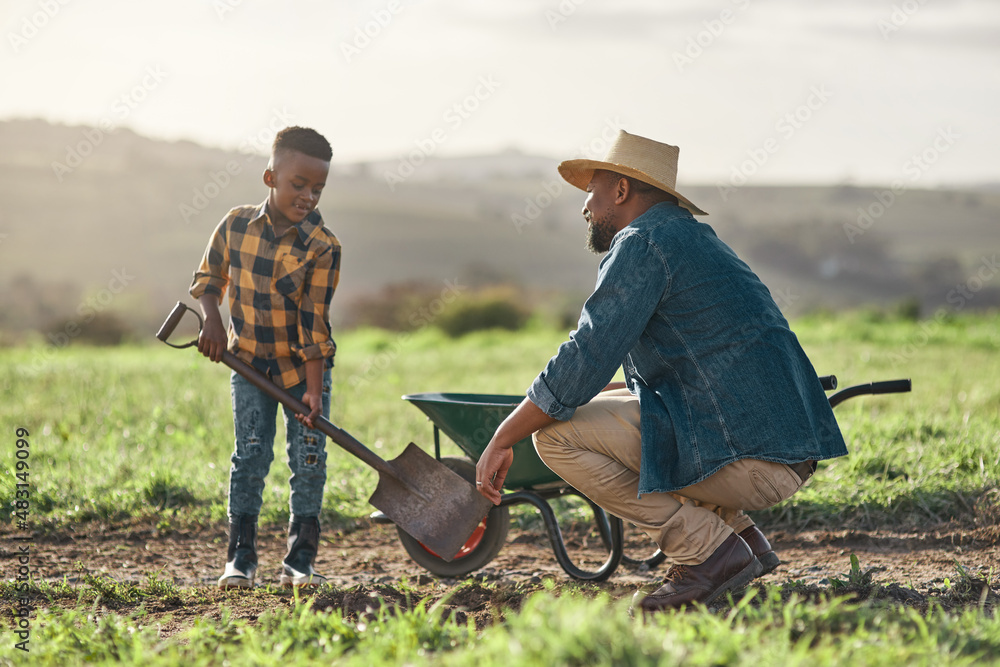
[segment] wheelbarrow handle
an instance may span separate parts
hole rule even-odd
[[[909,378],[895,380],[872,382],[848,387],[829,397],[829,402],[831,407],[835,407],[842,402],[854,397],[862,395],[897,393],[911,392],[912,384]]]
[[[911,379],[898,379],[895,380],[872,382],[870,388],[872,394],[899,393],[903,393],[910,392],[912,388]]]

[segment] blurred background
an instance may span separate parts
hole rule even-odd
[[[319,209],[344,246],[341,286],[333,301],[335,325],[412,329],[453,319],[459,301],[486,325],[519,326],[534,316],[571,328],[601,259],[584,250],[583,193],[562,182],[554,168],[563,158],[602,157],[618,128],[681,146],[679,189],[711,215],[703,219],[759,273],[786,314],[867,308],[918,318],[1000,305],[1000,191],[998,109],[1000,98],[1000,6],[992,2],[726,0],[663,2],[652,0],[397,0],[353,1],[176,0],[158,4],[106,0],[4,0],[0,13],[0,342],[100,343],[148,339],[176,300],[185,298],[210,233],[229,208],[267,197],[260,178],[275,131],[295,123],[322,131],[334,147],[331,176]]]

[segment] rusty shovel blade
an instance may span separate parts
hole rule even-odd
[[[384,513],[400,528],[446,561],[451,561],[492,507],[492,503],[477,491],[470,483],[411,442],[400,456],[387,462],[394,474],[380,474],[378,485],[368,502]]]

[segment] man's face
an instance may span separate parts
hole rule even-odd
[[[616,179],[608,172],[599,169],[594,174],[587,188],[588,195],[582,212],[588,223],[588,235],[586,241],[586,248],[597,255],[606,252],[610,249],[612,239],[618,230],[615,224],[614,194]]]
[[[327,179],[330,163],[321,159],[309,156],[296,150],[284,150],[278,152],[274,157],[272,165],[264,174],[264,182],[271,190],[269,197],[269,207],[272,214],[277,220],[271,221],[280,226],[287,223],[293,225],[297,224],[316,208]]]

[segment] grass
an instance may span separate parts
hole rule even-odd
[[[30,448],[31,515],[35,529],[52,530],[94,522],[146,521],[165,533],[175,527],[224,521],[232,432],[227,368],[207,362],[192,350],[177,351],[155,344],[114,349],[70,348],[45,356],[36,348],[0,349],[0,418],[9,430],[28,428]],[[930,325],[861,314],[800,320],[793,325],[819,374],[837,373],[842,385],[911,376],[915,390],[909,394],[854,398],[837,408],[837,416],[849,444],[850,456],[824,463],[808,486],[790,500],[758,515],[760,521],[789,527],[918,525],[955,519],[971,521],[999,510],[1000,458],[1000,315],[965,316]],[[452,340],[431,327],[409,335],[362,329],[341,335],[331,418],[386,459],[398,455],[410,440],[431,449],[431,426],[419,411],[400,400],[401,394],[435,390],[521,394],[565,336],[542,327],[519,333],[484,332]],[[324,522],[345,525],[371,511],[365,501],[376,483],[376,474],[330,443]],[[287,519],[287,472],[279,427],[277,451],[265,492],[262,522],[282,522]],[[15,498],[13,434],[0,477],[0,503],[10,508]],[[445,454],[461,454],[445,437]],[[581,503],[576,510],[583,519],[588,512]]]
[[[922,610],[882,601],[871,570],[852,559],[848,573],[830,580],[829,595],[817,596],[794,583],[756,590],[730,606],[630,620],[626,601],[571,586],[531,595],[517,612],[481,631],[428,601],[402,611],[386,606],[358,618],[300,603],[270,612],[254,623],[233,616],[225,606],[166,638],[146,607],[153,601],[175,607],[201,593],[152,578],[140,586],[89,575],[77,585],[36,583],[30,664],[55,665],[128,663],[149,665],[288,664],[595,665],[1000,665],[1000,619],[986,602],[990,588],[956,564],[955,575],[944,580],[941,598],[964,606],[953,610],[935,603]],[[191,352],[151,345],[111,349],[68,348],[37,363],[41,349],[0,349],[0,417],[10,435],[0,482],[0,503],[9,508],[16,498],[14,428],[28,429],[32,529],[57,532],[124,522],[145,522],[157,531],[224,520],[228,464],[232,438],[227,371]],[[805,318],[792,324],[820,374],[837,373],[842,385],[911,376],[913,393],[853,399],[836,409],[851,455],[825,464],[802,492],[756,518],[781,527],[874,527],[903,530],[951,520],[964,525],[996,525],[1000,512],[1000,315],[965,315],[922,323],[860,314]],[[421,413],[398,398],[405,393],[438,390],[521,394],[564,336],[538,327],[518,334],[487,332],[452,340],[431,328],[407,335],[365,329],[340,335],[332,418],[385,458],[396,456],[411,439],[430,449],[431,428]],[[375,475],[331,445],[324,521],[348,524],[365,515]],[[266,488],[263,521],[287,519],[287,472],[278,453]],[[3,632],[0,665],[24,664],[11,633]],[[15,597],[14,585],[0,584],[1,599]],[[458,450],[446,442],[446,455]]]
[[[430,665],[524,665],[528,666],[709,665],[1000,665],[1000,616],[983,613],[975,607],[954,612],[935,605],[922,612],[908,607],[834,597],[813,600],[779,588],[752,589],[739,599],[715,609],[665,613],[652,618],[630,619],[627,600],[614,600],[605,594],[550,587],[527,598],[521,610],[482,632],[453,613],[442,616],[438,603],[419,603],[403,614],[387,606],[347,618],[339,609],[314,610],[309,602],[294,601],[291,610],[266,612],[255,624],[234,617],[225,607],[216,618],[204,617],[171,638],[160,637],[161,625],[142,610],[127,614],[99,613],[93,608],[37,612],[30,664],[41,665],[113,664],[172,665],[244,664],[248,665],[319,664],[358,665],[385,664]],[[0,646],[0,664],[19,664],[24,655],[9,645]]]

